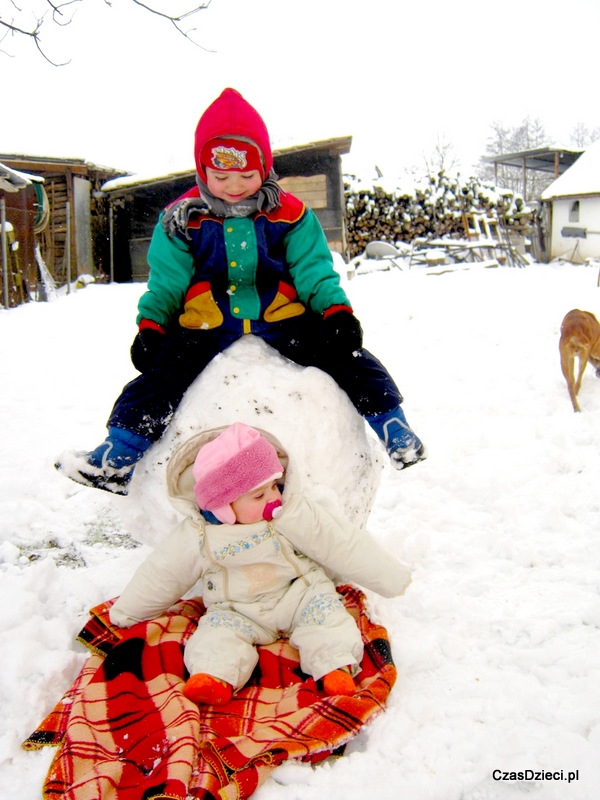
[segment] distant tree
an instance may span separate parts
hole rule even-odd
[[[524,119],[520,125],[513,129],[511,144],[515,151],[535,149],[550,145],[551,140],[547,133],[543,124],[538,117],[532,120],[529,116]]]
[[[32,42],[44,59],[55,66],[64,66],[67,62],[58,63],[50,58],[43,45],[41,35],[43,25],[48,21],[59,27],[65,27],[71,24],[76,9],[74,7],[85,0],[31,0],[21,3],[16,0],[2,0],[6,8],[0,7],[0,52],[7,54],[5,48],[11,37],[25,38]],[[140,0],[128,0],[145,11],[158,16],[174,26],[177,32],[197,46],[202,46],[191,37],[196,29],[186,27],[188,20],[200,11],[205,10],[210,4],[211,0],[193,5],[188,3],[187,8],[179,13],[175,13],[169,0],[157,0],[151,5]],[[112,6],[112,0],[103,0],[106,5]],[[160,9],[161,1],[164,8],[170,6],[169,10],[165,11]]]
[[[600,127],[589,129],[586,124],[582,122],[578,122],[573,128],[570,135],[570,140],[574,147],[580,149],[584,149],[597,140],[600,139]]]
[[[511,141],[511,133],[510,129],[505,127],[501,121],[496,120],[490,126],[491,132],[486,145],[486,156],[494,156],[512,152]],[[499,165],[495,168],[494,165],[486,161],[482,156],[478,171],[479,176],[486,180],[494,182],[497,173],[499,184],[508,188],[512,188],[512,182],[513,176],[510,168]]]
[[[437,134],[433,151],[429,155],[423,155],[428,173],[435,174],[442,172],[446,174],[454,174],[460,167],[460,160],[456,154],[452,143],[447,140],[445,134]]]
[[[528,116],[518,125],[512,128],[507,128],[501,121],[495,121],[491,126],[491,133],[486,146],[486,157],[531,150],[551,146],[552,140],[547,133],[543,123],[538,118],[532,119]],[[524,193],[522,168],[491,164],[482,157],[478,171],[479,176],[495,183],[501,187],[510,189],[514,192]],[[526,176],[525,197],[529,199],[537,199],[541,193],[553,180],[554,176],[543,172],[527,170]]]

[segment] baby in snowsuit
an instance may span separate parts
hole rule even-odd
[[[139,330],[131,349],[132,362],[142,374],[125,386],[108,419],[108,438],[91,452],[67,451],[58,458],[56,468],[77,482],[125,495],[137,460],[161,436],[189,386],[215,356],[245,334],[256,334],[287,358],[303,366],[316,366],[331,375],[383,442],[395,467],[401,469],[426,457],[423,444],[409,426],[401,406],[402,394],[383,365],[362,346],[362,330],[339,280],[323,230],[314,212],[296,197],[282,190],[277,182],[268,132],[260,114],[237,92],[229,87],[208,107],[197,125],[195,140],[197,185],[169,206],[161,216],[153,234],[147,257],[150,269],[147,291],[140,299],[137,321]]]
[[[321,681],[326,694],[352,694],[356,688],[353,680],[363,656],[363,644],[356,622],[346,611],[326,570],[389,598],[403,593],[411,580],[406,566],[386,552],[370,535],[300,494],[299,478],[286,452],[274,437],[240,422],[196,435],[178,448],[170,459],[166,474],[170,501],[187,516],[139,568],[110,611],[111,621],[122,628],[160,615],[200,581],[199,588],[207,610],[185,647],[184,660],[190,675],[183,692],[196,703],[222,704],[247,682],[258,660],[256,645],[269,644],[286,635],[299,652],[302,671]]]

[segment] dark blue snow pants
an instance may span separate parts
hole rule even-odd
[[[134,432],[155,441],[160,438],[188,388],[213,358],[240,338],[240,333],[217,328],[212,330],[189,330],[177,326],[166,334],[165,343],[152,368],[126,385],[113,408],[107,424]],[[299,317],[270,324],[264,323],[252,331],[285,357],[299,365],[316,367],[330,375],[347,394],[361,416],[375,416],[393,410],[403,399],[395,383],[383,365],[367,350],[335,356],[325,348],[321,333],[320,317],[308,312]]]

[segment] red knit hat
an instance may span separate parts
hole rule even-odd
[[[221,522],[232,524],[237,521],[231,505],[237,498],[270,481],[282,477],[283,467],[278,458],[276,449],[255,429],[237,421],[200,449],[193,466],[193,474],[195,481],[194,490],[200,509],[211,511]]]
[[[195,159],[197,172],[202,180],[206,182],[206,167],[225,170],[242,171],[259,170],[263,181],[273,167],[273,160],[268,132],[265,124],[258,112],[234,89],[226,88],[216,100],[208,107],[199,120],[195,134]]]

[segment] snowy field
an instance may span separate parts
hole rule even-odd
[[[413,582],[404,597],[387,601],[369,594],[371,614],[389,630],[399,674],[387,710],[351,743],[344,758],[319,765],[285,764],[253,795],[258,800],[364,800],[371,797],[410,800],[594,800],[600,784],[600,383],[588,367],[580,395],[582,414],[573,413],[559,365],[558,340],[561,317],[574,306],[600,314],[597,268],[534,264],[524,269],[474,269],[433,276],[421,271],[374,272],[347,282],[347,290],[365,330],[365,345],[385,363],[403,391],[407,417],[428,446],[428,460],[402,473],[380,466],[368,529],[413,568]],[[53,470],[53,460],[65,447],[94,447],[104,436],[104,421],[122,385],[136,374],[127,357],[141,285],[92,285],[57,300],[0,312],[0,427],[0,624],[2,664],[0,687],[0,798],[38,800],[53,751],[23,752],[20,744],[58,700],[79,671],[87,655],[74,641],[92,606],[119,593],[150,547],[140,530],[143,496],[117,497],[71,483]],[[338,427],[315,412],[306,439],[316,441],[325,459],[337,454]],[[307,370],[303,385],[307,396],[321,391],[321,374]],[[526,779],[542,770],[545,779],[502,781],[502,774],[527,770]],[[344,465],[328,464],[328,472],[342,483]],[[248,386],[258,403],[268,386]]]

